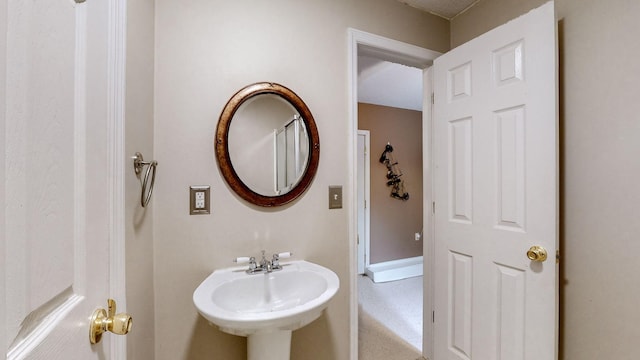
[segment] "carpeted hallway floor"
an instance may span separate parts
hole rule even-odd
[[[359,315],[359,360],[411,360],[422,359],[421,353],[422,341],[422,276],[398,281],[374,284],[369,277],[359,276],[358,281]]]

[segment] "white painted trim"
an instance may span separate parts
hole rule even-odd
[[[433,340],[434,336],[433,319],[435,285],[434,270],[434,261],[435,235],[433,205],[433,139],[433,106],[432,102],[433,86],[433,67],[423,70],[423,124],[422,128],[423,132],[423,248],[423,256],[425,260],[423,263],[423,273],[428,275],[423,277],[423,289],[427,289],[430,291],[423,291],[423,356],[428,359],[433,359]]]
[[[126,56],[126,12],[127,0],[112,0],[109,2],[107,63],[108,69],[107,107],[108,117],[107,121],[109,149],[108,154],[109,170],[110,224],[109,228],[110,250],[110,296],[117,301],[118,308],[126,312],[125,223],[125,103],[126,76],[125,72]],[[116,336],[111,339],[111,360],[126,360],[127,355],[126,346],[126,336]]]
[[[424,69],[432,65],[434,59],[441,55],[441,53],[392,39],[350,28],[348,30],[350,35],[356,42],[358,46],[355,47],[356,53],[364,54],[401,64]]]
[[[387,261],[374,264],[367,266],[365,271],[368,277],[369,277],[376,283],[394,281],[423,275],[424,271],[423,264],[423,256],[414,257]]]
[[[348,163],[349,174],[347,187],[347,197],[349,225],[349,235],[350,307],[350,360],[358,360],[358,304],[356,279],[357,275],[357,208],[356,204],[357,184],[356,166],[357,162],[357,152],[358,98],[357,94],[358,74],[358,51],[359,47],[368,54],[378,57],[383,57],[387,60],[403,64],[426,68],[432,65],[434,59],[438,57],[440,53],[395,40],[386,38],[373,34],[350,28],[348,28],[348,44],[349,120]],[[425,323],[425,330],[432,327],[432,322]],[[431,124],[426,123],[423,115],[423,130]],[[434,241],[432,235],[423,242],[425,243]],[[433,293],[433,288],[425,288],[425,292]],[[430,233],[432,230],[425,228],[425,233]],[[428,272],[426,278],[433,275]],[[432,334],[430,330],[423,333]],[[427,249],[434,244],[426,245]],[[423,348],[423,355],[427,356]],[[434,284],[431,280],[428,284]],[[429,258],[425,257],[428,263]]]
[[[356,202],[357,186],[357,176],[356,172],[357,162],[357,126],[358,112],[357,108],[358,68],[358,43],[361,38],[359,30],[348,29],[348,77],[349,103],[348,116],[350,123],[348,127],[348,133],[349,139],[347,148],[348,164],[348,183],[346,186],[346,199],[348,212],[349,232],[349,282],[350,328],[350,360],[358,360],[358,309],[357,286],[356,278],[358,273],[357,264],[357,206]]]
[[[364,180],[364,198],[366,206],[364,210],[365,225],[364,232],[364,239],[360,239],[360,241],[364,241],[364,255],[363,263],[365,272],[370,263],[370,221],[371,217],[370,212],[371,203],[370,192],[370,160],[371,156],[370,145],[370,131],[366,130],[357,130],[357,136],[364,136],[365,155],[364,156],[364,171],[365,175]],[[361,260],[361,254],[358,253],[358,265]],[[357,273],[360,273],[359,268]]]

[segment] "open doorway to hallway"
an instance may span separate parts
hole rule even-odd
[[[357,337],[365,332],[358,330],[363,322],[359,323],[358,284],[358,258],[357,243],[358,239],[357,188],[358,171],[357,166],[358,100],[358,76],[359,72],[358,57],[364,55],[380,60],[421,69],[423,90],[420,96],[423,110],[422,125],[423,158],[422,209],[431,209],[432,196],[431,189],[431,182],[424,179],[431,179],[431,96],[425,97],[423,93],[431,94],[431,66],[440,53],[409,44],[353,29],[349,29],[349,51],[350,119],[349,135],[352,140],[349,153],[351,157],[349,193],[354,194],[350,198],[350,267],[351,271],[350,284],[350,325],[353,330],[351,334],[351,359],[358,359],[358,346],[362,341]],[[422,287],[430,290],[432,286],[430,257],[433,247],[431,211],[423,211],[422,252],[424,259],[422,263],[423,275]],[[432,356],[433,338],[432,315],[433,297],[430,291],[423,293],[422,305],[422,356],[428,358]],[[375,159],[381,155],[375,153],[384,149],[375,150],[371,149],[371,157]],[[403,157],[407,151],[402,150]],[[415,351],[415,347],[407,346]],[[399,152],[393,155],[400,156]]]
[[[358,51],[358,153],[357,157],[358,257],[358,297],[361,345],[385,342],[392,342],[397,351],[407,351],[420,355],[422,350],[423,308],[423,281],[422,277],[423,233],[422,125],[423,81],[422,69],[386,60],[365,48]],[[369,358],[361,353],[360,358]]]
[[[358,330],[365,324],[362,320],[370,317],[362,317],[359,308],[358,281],[360,276],[358,270],[358,228],[357,183],[358,171],[357,138],[359,118],[359,100],[358,77],[359,73],[358,58],[362,56],[372,57],[376,61],[384,61],[418,69],[422,74],[422,84],[425,93],[431,94],[431,73],[429,69],[440,53],[376,35],[349,28],[349,45],[350,123],[350,133],[352,137],[349,163],[353,173],[349,186],[353,196],[349,197],[350,219],[350,269],[352,278],[350,288],[351,355],[351,359],[379,359],[379,356],[370,357],[358,356],[359,345],[367,342],[357,337],[368,332]],[[419,98],[423,108],[422,127],[422,140],[425,144],[421,152],[423,158],[422,195],[412,195],[413,190],[409,191],[409,198],[421,203],[424,209],[431,209],[432,198],[431,189],[431,182],[424,179],[431,179],[431,137],[431,96],[424,97],[420,90]],[[422,268],[422,287],[427,290],[432,288],[431,256],[433,245],[431,211],[423,211],[422,228],[416,230],[412,228],[410,237],[411,241],[415,241],[415,232],[422,232],[422,255],[425,261],[420,260],[418,265],[402,267],[410,269]],[[422,348],[421,357],[432,357],[432,346],[433,330],[432,323],[433,295],[428,291],[422,296]],[[401,165],[407,162],[406,157],[411,151],[404,149],[400,152],[400,141],[394,151],[394,157],[398,157]],[[373,143],[370,151],[372,164],[379,160],[384,149],[375,149]],[[381,271],[381,275],[397,276],[397,271]],[[375,255],[371,254],[367,265],[375,264]],[[415,353],[421,351],[410,345],[405,345]],[[391,195],[391,189],[386,188],[386,199]],[[398,108],[397,105],[382,104],[392,108]],[[386,173],[382,173],[383,187],[384,181]],[[393,200],[402,204],[404,200]],[[381,145],[386,149],[386,142]],[[404,356],[411,360],[412,356]]]

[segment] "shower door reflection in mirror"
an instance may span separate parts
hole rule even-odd
[[[275,130],[274,134],[275,172],[275,178],[274,182],[276,186],[275,193],[279,194],[288,192],[292,187],[296,185],[306,167],[308,158],[308,137],[302,120],[298,115],[294,115],[293,119],[280,129]]]

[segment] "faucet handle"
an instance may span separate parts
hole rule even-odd
[[[233,262],[240,264],[248,263],[252,260],[251,259],[250,257],[238,257],[234,259],[233,258]],[[254,259],[255,261],[255,258]]]
[[[255,257],[238,257],[237,259],[236,257],[233,261],[239,264],[249,263],[249,268],[248,272],[253,272],[257,267]]]
[[[292,254],[289,252],[282,252],[284,253],[273,254],[272,259],[272,264],[273,268],[280,268],[279,260],[282,258],[287,258],[291,257]]]

